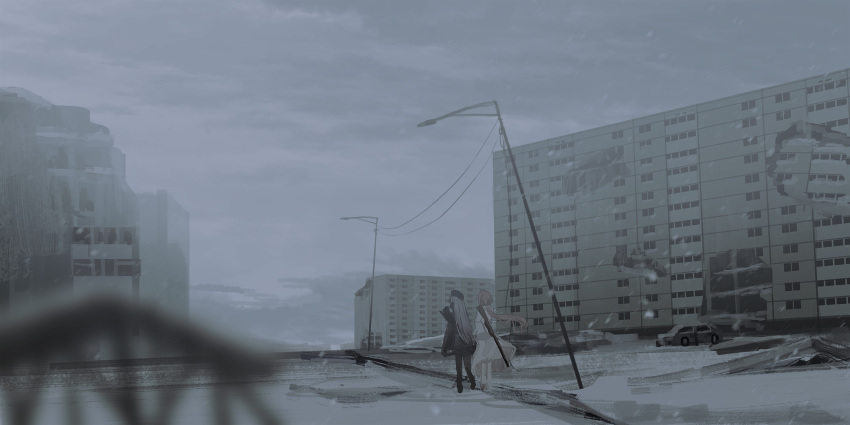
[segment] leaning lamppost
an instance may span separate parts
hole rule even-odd
[[[373,256],[372,273],[370,295],[369,317],[369,321],[367,339],[367,351],[371,351],[372,329],[372,320],[373,304],[375,285],[375,269],[376,249],[378,230],[378,217],[370,216],[359,216],[357,217],[341,217],[340,220],[349,220],[353,219],[367,222],[375,225],[374,234]],[[374,222],[370,221],[374,218]]]
[[[497,116],[500,128],[500,133],[504,138],[505,146],[512,164],[513,170],[528,219],[542,268],[549,288],[553,305],[565,342],[572,364],[579,388],[582,389],[583,385],[579,373],[572,348],[566,330],[564,317],[562,316],[553,285],[534,223],[530,209],[520,178],[517,166],[509,144],[507,135],[505,130],[497,101],[494,100],[465,107],[436,118],[430,119],[418,124],[418,127],[432,125],[443,119],[454,116]],[[483,107],[491,106],[495,106],[495,114],[491,113],[463,113],[466,111]]]

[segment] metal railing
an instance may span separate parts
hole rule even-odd
[[[64,423],[75,425],[88,423],[82,400],[92,393],[125,424],[174,423],[174,413],[187,389],[209,390],[209,413],[219,425],[234,423],[233,402],[239,400],[256,423],[268,425],[283,423],[276,412],[264,403],[252,387],[274,373],[272,358],[251,352],[184,321],[163,314],[154,309],[120,299],[100,297],[50,310],[0,329],[0,388],[3,392],[3,422],[24,425],[34,423],[41,408],[47,408],[49,403],[45,394],[48,389],[62,393]],[[166,349],[170,356],[155,358],[136,358],[140,342]],[[96,346],[112,360],[92,360],[92,346]],[[143,393],[156,395],[153,400],[143,400]]]

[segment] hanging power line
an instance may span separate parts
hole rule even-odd
[[[379,226],[379,228],[387,230],[394,230],[406,225],[414,220],[426,212],[448,193],[461,179],[463,177],[473,164],[475,160],[479,155],[491,136],[499,121],[496,121],[482,144],[469,164],[461,174],[440,196],[424,209],[412,218],[397,226],[389,227]]]
[[[471,186],[489,162],[490,157],[492,157],[494,150],[495,152],[496,143],[493,143],[493,147],[491,149],[489,154],[482,167],[478,171],[470,182],[446,210],[439,216],[433,220],[420,227],[405,233],[395,234],[389,234],[382,232],[380,233],[386,236],[398,236],[407,235],[423,229],[428,226],[432,224],[441,218],[448,213],[451,208],[457,203]],[[501,140],[501,135],[498,139]]]

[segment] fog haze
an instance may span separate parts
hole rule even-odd
[[[595,2],[425,2],[151,1],[52,1],[4,0],[0,17],[0,86],[23,87],[58,105],[78,105],[92,110],[92,121],[107,126],[127,158],[127,180],[136,193],[166,189],[191,213],[191,313],[251,330],[262,338],[293,343],[339,344],[353,342],[353,295],[371,273],[373,233],[369,223],[338,220],[341,216],[377,215],[384,226],[396,226],[420,212],[447,188],[468,164],[494,124],[492,118],[455,118],[421,129],[415,124],[470,104],[498,100],[512,145],[524,144],[848,67],[849,4],[843,1]],[[494,268],[491,162],[480,157],[471,169],[486,168],[446,216],[424,229],[406,236],[378,236],[376,272],[493,278]],[[399,231],[422,226],[444,211],[470,180],[464,179],[435,208]]]

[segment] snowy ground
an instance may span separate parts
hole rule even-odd
[[[557,389],[577,395],[580,400],[601,412],[629,424],[648,423],[773,424],[806,423],[850,423],[850,371],[845,363],[831,366],[821,365],[779,369],[767,373],[759,370],[759,365],[805,355],[806,341],[769,350],[719,355],[705,347],[655,347],[651,340],[605,346],[575,354],[585,388],[578,390],[568,355],[528,356],[515,359],[515,369],[500,373],[496,380],[505,386],[530,389]],[[389,373],[377,366],[354,366],[329,362],[309,372],[304,371],[287,395],[285,406],[286,418],[296,424],[452,424],[456,423],[495,424],[600,423],[503,398],[484,392],[467,390],[458,395],[450,382],[426,379],[412,374]],[[453,361],[437,358],[419,359],[394,356],[393,360],[427,369],[453,373]]]
[[[148,423],[167,423],[155,418],[167,399],[175,402],[170,423],[199,424],[214,423],[228,405],[235,424],[261,423],[255,407],[261,405],[288,424],[599,424],[598,420],[578,416],[570,408],[569,394],[575,394],[581,402],[617,423],[640,424],[761,424],[850,423],[850,370],[846,363],[783,368],[767,371],[763,368],[810,355],[811,341],[792,337],[787,344],[768,350],[720,355],[706,347],[655,347],[653,341],[621,343],[575,354],[585,388],[579,390],[567,355],[520,356],[513,360],[515,368],[496,374],[494,389],[484,392],[467,388],[459,395],[452,381],[439,374],[454,373],[454,360],[433,356],[400,354],[386,357],[392,361],[435,372],[431,375],[390,370],[369,362],[363,367],[345,359],[280,360],[273,374],[247,387],[256,398],[246,397],[242,389],[219,385],[202,376],[186,381],[179,390],[163,384],[177,369],[157,368],[131,372],[135,385],[130,393],[147,411]],[[70,375],[57,377],[41,394],[34,423],[66,423],[71,412],[87,424],[125,424],[111,401],[123,380],[109,374],[116,385],[74,386]],[[16,423],[4,414],[3,423]]]

